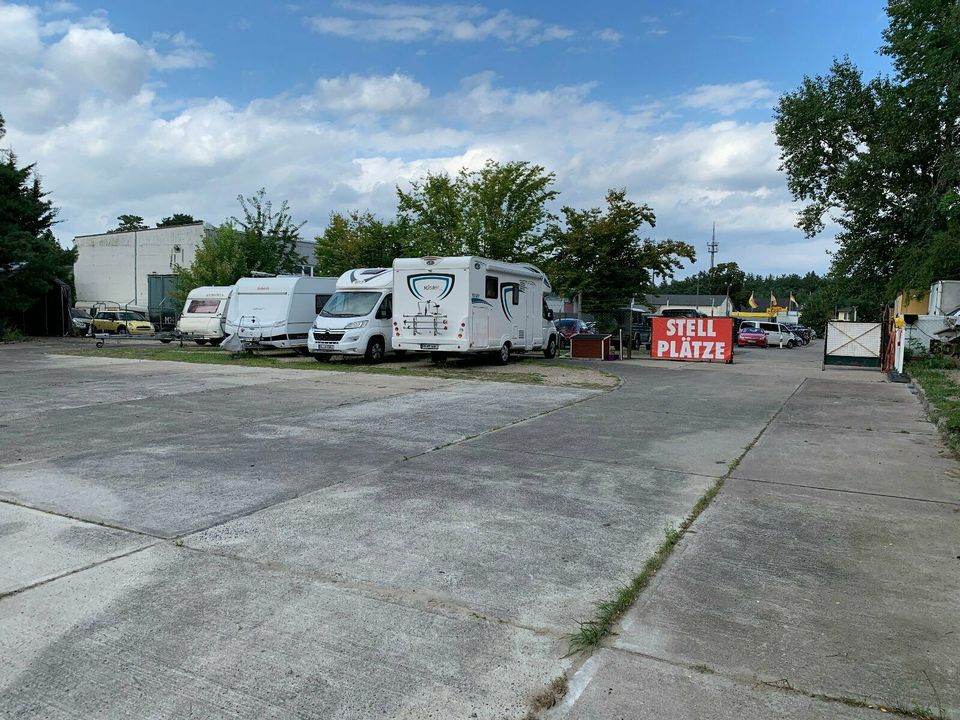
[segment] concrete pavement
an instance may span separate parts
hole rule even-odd
[[[936,684],[955,678],[946,642],[931,631],[949,619],[952,575],[924,584],[920,578],[951,544],[951,458],[936,457],[937,442],[911,396],[888,401],[878,373],[820,370],[817,350],[747,351],[733,366],[643,362],[611,364],[625,382],[614,392],[384,376],[62,357],[53,345],[0,347],[0,566],[0,658],[0,717],[523,718],[533,694],[561,672],[571,674],[571,694],[555,714],[577,717],[705,717],[837,717],[865,717],[865,711],[810,697],[811,692],[849,692],[824,680],[839,671],[865,693],[895,679],[897,658],[913,673],[924,657],[905,646],[925,637]],[[565,658],[565,634],[641,567],[664,535],[754,442],[737,471],[607,647],[587,660]],[[889,468],[912,466],[925,480],[895,499],[829,471],[845,454],[829,455],[827,437],[854,430],[857,448],[880,417],[898,421]],[[849,657],[812,673],[810,656],[845,642],[854,615],[820,605],[796,609],[797,590],[813,583],[816,598],[887,592],[868,617],[889,629],[849,639]],[[819,490],[778,472],[772,481],[752,458],[769,433],[785,432],[793,441],[816,429],[819,446],[812,467],[825,477]],[[893,551],[888,575],[920,556],[895,593],[888,579],[838,570],[849,554],[868,556],[877,542],[898,542],[913,518],[931,529]],[[877,666],[874,685],[861,679],[856,660],[876,642],[901,648]],[[837,396],[885,403],[873,414],[829,412]],[[760,652],[782,616],[798,619],[774,651]],[[744,678],[790,673],[797,694]],[[909,614],[923,585],[931,616],[921,622]],[[829,557],[817,560],[824,536],[847,521],[854,524],[831,540]],[[887,530],[871,534],[857,529],[871,517],[884,517]],[[914,683],[900,679],[899,688],[925,702]],[[748,604],[769,597],[761,615]]]

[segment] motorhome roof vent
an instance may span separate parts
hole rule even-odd
[[[441,258],[437,256],[424,256],[420,259],[424,260],[427,265],[433,265]]]

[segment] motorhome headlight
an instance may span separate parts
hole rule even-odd
[[[359,320],[361,321],[356,321],[348,323],[345,327],[346,330],[353,329],[357,329],[362,328],[366,326],[368,322],[367,320]]]

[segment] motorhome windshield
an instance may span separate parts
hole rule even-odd
[[[362,317],[368,315],[373,309],[377,301],[380,297],[380,293],[357,291],[339,291],[330,296],[319,315],[323,317]]]

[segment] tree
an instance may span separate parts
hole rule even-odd
[[[878,314],[883,303],[901,288],[923,288],[935,279],[960,275],[960,87],[957,69],[960,65],[960,4],[943,0],[889,0],[887,10],[890,20],[880,52],[893,59],[894,77],[878,77],[866,83],[850,59],[836,60],[827,76],[805,77],[799,89],[782,96],[777,108],[775,130],[791,194],[804,203],[797,224],[809,237],[823,231],[826,217],[840,226],[830,272],[860,298],[868,300],[861,313],[868,318]]]
[[[165,217],[155,225],[158,228],[168,227],[192,224],[198,222],[192,215],[181,213],[175,213],[171,216]]]
[[[137,215],[125,214],[117,217],[119,223],[118,227],[107,232],[114,233],[136,231],[145,230],[149,228],[144,222],[143,217]]]
[[[394,259],[413,254],[409,236],[409,225],[404,221],[381,221],[368,212],[353,211],[347,215],[335,212],[331,214],[330,221],[323,234],[315,238],[316,273],[326,276],[337,276],[353,268],[366,267],[391,267]]]
[[[473,171],[461,170],[454,180],[445,174],[432,175],[413,183],[408,193],[398,188],[398,215],[410,228],[412,245],[420,249],[422,254],[455,255],[478,255],[509,262],[537,261],[542,257],[544,232],[550,222],[556,219],[546,207],[559,193],[552,188],[556,176],[541,166],[524,162],[509,162],[502,165],[489,159],[481,170]]]
[[[244,214],[242,220],[234,217],[205,236],[197,250],[193,263],[187,269],[179,265],[175,270],[179,276],[177,290],[177,298],[184,299],[191,289],[204,285],[233,285],[239,277],[249,276],[254,271],[275,274],[297,274],[307,260],[298,253],[299,232],[304,223],[295,224],[286,201],[281,204],[279,211],[275,211],[263,188],[255,194],[249,198],[237,196]]]
[[[551,258],[549,265],[555,289],[570,296],[582,295],[584,311],[609,318],[618,308],[630,303],[631,297],[639,298],[652,287],[652,276],[669,277],[680,267],[682,259],[695,260],[695,249],[685,242],[670,240],[659,242],[638,235],[644,225],[655,226],[656,220],[653,210],[647,205],[639,205],[626,198],[626,190],[609,190],[606,197],[607,209],[576,210],[567,206],[562,209],[565,227],[553,224],[547,233],[546,242]]]
[[[58,211],[43,190],[34,165],[20,166],[13,150],[0,150],[0,314],[12,320],[16,318],[16,314],[29,308],[54,285],[53,280],[71,281],[76,252],[62,248],[54,237],[51,228],[55,224]],[[5,121],[0,114],[0,140],[5,136]]]

